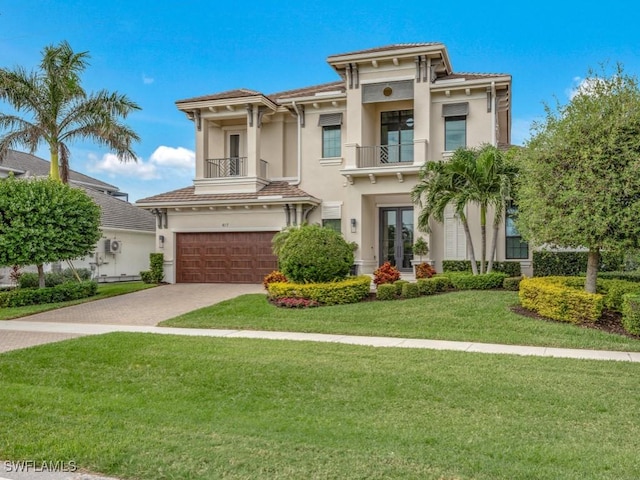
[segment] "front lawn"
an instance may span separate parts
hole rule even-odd
[[[628,480],[640,478],[640,411],[637,400],[640,365],[626,362],[607,362],[404,349],[381,349],[334,344],[238,339],[218,339],[118,333],[69,341],[0,354],[0,460],[76,461],[80,467],[117,477],[141,479],[302,479],[454,479],[458,480],[543,479],[581,480],[587,478]]]
[[[118,282],[114,283],[102,283],[98,285],[97,295],[87,298],[64,302],[52,303],[26,306],[22,307],[0,308],[0,320],[7,320],[26,316],[42,312],[87,302],[138,291],[157,286],[152,284],[147,284],[140,282]]]
[[[268,303],[265,296],[260,294],[245,295],[162,322],[161,326],[244,329],[403,337],[553,347],[640,351],[640,340],[563,323],[528,318],[511,312],[510,307],[518,303],[518,292],[502,291],[462,291],[407,300],[367,302],[348,305],[303,309],[290,309],[278,308]]]

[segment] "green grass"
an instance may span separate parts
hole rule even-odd
[[[640,340],[563,323],[532,319],[513,313],[509,307],[518,303],[517,292],[497,291],[464,291],[414,299],[384,302],[367,302],[349,305],[304,309],[287,309],[275,307],[267,302],[265,295],[255,294],[245,295],[162,322],[161,326],[246,329],[403,337],[520,345],[631,351],[640,351]]]
[[[141,282],[118,282],[116,283],[106,283],[98,285],[97,295],[89,298],[63,302],[25,306],[23,307],[0,308],[0,320],[7,320],[26,316],[55,309],[79,304],[115,296],[130,293],[156,286],[152,284],[145,284]]]
[[[640,410],[638,406],[639,364],[403,349],[387,349],[331,344],[259,340],[195,338],[121,333],[72,340],[0,355],[0,458],[5,460],[76,461],[80,467],[108,475],[140,479],[456,479],[460,480],[541,479],[604,479],[627,480],[640,478]]]

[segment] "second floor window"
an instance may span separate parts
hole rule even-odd
[[[445,131],[444,139],[445,151],[453,151],[461,147],[466,147],[466,141],[467,119],[469,108],[468,102],[459,103],[443,104],[442,109],[442,116],[444,117]]]
[[[319,114],[318,126],[322,128],[322,158],[332,158],[341,156],[341,127],[343,114],[341,113]]]
[[[510,202],[507,207],[505,224],[506,230],[506,244],[505,259],[527,259],[529,255],[528,243],[522,240],[521,234],[519,233],[515,224],[515,220],[517,216],[517,208],[513,202]]]
[[[453,151],[461,147],[466,147],[466,116],[457,116],[453,117],[449,117],[445,118],[445,151]]]
[[[341,125],[322,126],[322,157],[324,158],[341,157]]]

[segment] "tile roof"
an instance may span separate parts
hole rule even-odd
[[[337,91],[345,92],[346,90],[344,81],[337,81],[333,82],[306,87],[271,94],[267,96],[277,101],[280,100],[284,100],[290,98],[294,98],[310,96],[319,93]]]
[[[373,53],[395,50],[402,49],[436,46],[437,45],[442,45],[442,42],[427,42],[423,43],[410,43],[394,44],[367,49],[330,55],[327,60],[329,60],[334,57],[339,57],[349,55],[353,55]]]
[[[239,89],[229,90],[213,94],[190,98],[179,100],[175,102],[176,104],[181,103],[201,101],[218,100],[234,98],[250,97],[259,95],[263,95],[262,93],[257,91],[248,89],[241,88]]]
[[[270,183],[257,193],[235,193],[213,194],[195,194],[195,187],[191,186],[138,200],[136,203],[141,205],[162,203],[171,204],[177,204],[185,202],[213,202],[217,203],[227,201],[237,203],[243,200],[259,200],[259,197],[282,197],[282,199],[308,198],[319,203],[320,201],[309,194],[285,181],[275,181]]]
[[[48,176],[50,171],[50,162],[28,153],[13,150],[9,150],[4,159],[0,161],[0,170],[4,167],[19,171],[15,176],[20,176],[28,173],[35,176]],[[91,186],[112,192],[120,191],[117,187],[97,179],[72,170],[70,170],[69,175],[71,183],[87,184]]]
[[[88,194],[101,209],[101,227],[106,228],[113,228],[155,232],[156,219],[154,215],[148,211],[107,194],[99,192],[90,188],[83,187],[82,189]]]

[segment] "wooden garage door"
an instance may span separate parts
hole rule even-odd
[[[276,232],[226,232],[222,233],[178,233],[176,248],[176,282],[181,283],[261,283],[265,275],[277,269],[277,258],[272,254],[271,240]]]

